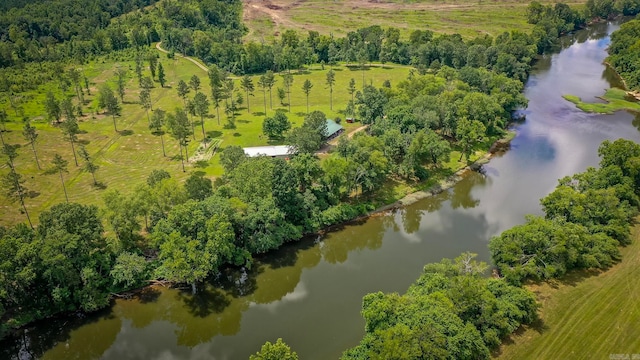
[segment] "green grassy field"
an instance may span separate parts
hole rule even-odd
[[[498,359],[609,359],[610,354],[627,354],[631,360],[633,354],[640,354],[640,244],[640,226],[636,225],[633,229],[634,242],[622,250],[623,261],[608,270],[599,274],[591,274],[587,272],[573,272],[568,276],[558,281],[533,285],[528,287],[535,292],[542,307],[540,311],[542,323],[517,334],[501,348]]]
[[[117,189],[124,193],[130,192],[137,184],[142,183],[153,169],[166,169],[174,177],[182,181],[192,171],[201,171],[210,176],[219,176],[223,172],[216,155],[207,163],[187,164],[187,173],[182,172],[177,142],[168,135],[164,137],[168,157],[162,157],[160,138],[150,134],[145,110],[138,103],[139,92],[133,62],[98,61],[85,66],[83,70],[91,82],[92,96],[86,97],[93,103],[98,87],[105,82],[113,82],[116,65],[130,69],[126,95],[121,114],[117,119],[119,133],[115,133],[110,115],[89,114],[80,120],[80,128],[83,132],[79,138],[100,167],[95,177],[109,189]],[[70,144],[64,140],[60,129],[44,120],[44,100],[47,89],[61,94],[56,84],[52,83],[28,94],[22,94],[25,115],[31,118],[39,133],[36,147],[43,170],[37,169],[31,149],[22,136],[22,123],[8,106],[7,100],[0,104],[10,115],[12,121],[7,124],[8,132],[3,134],[8,143],[21,145],[16,163],[18,171],[26,180],[25,186],[32,192],[25,202],[33,220],[41,211],[65,199],[58,175],[45,175],[55,153],[62,155],[69,163],[69,173],[64,175],[71,202],[103,204],[101,199],[104,189],[93,188],[90,174],[75,166]],[[354,78],[359,89],[362,85],[362,71],[344,66],[335,67],[336,81],[334,86],[333,111],[329,105],[329,92],[325,83],[328,66],[323,70],[317,66],[300,73],[295,71],[291,94],[291,111],[289,117],[294,126],[301,125],[306,109],[306,99],[301,87],[306,78],[314,84],[309,99],[310,111],[321,110],[330,118],[345,117],[341,112],[350,98],[346,87],[350,79]],[[262,122],[265,116],[263,93],[257,87],[257,77],[253,77],[257,89],[250,98],[250,114],[246,104],[236,113],[236,129],[224,129],[226,117],[222,108],[219,126],[214,107],[210,107],[210,117],[205,119],[205,129],[209,136],[219,141],[221,148],[231,145],[250,146],[267,145],[269,141],[262,133]],[[172,110],[177,106],[182,106],[182,101],[177,95],[175,86],[180,79],[187,81],[196,73],[201,79],[203,93],[210,94],[207,75],[204,71],[185,59],[168,60],[162,53],[160,58],[167,76],[167,87],[163,88],[156,82],[152,95],[154,109]],[[409,67],[373,67],[365,69],[365,81],[379,87],[387,79],[394,85],[409,75]],[[25,220],[19,209],[19,205],[0,197],[0,226]],[[277,108],[287,109],[278,101],[276,89],[282,86],[282,76],[276,75],[277,82],[273,89],[273,110],[270,106],[267,91],[267,114],[272,115]],[[196,140],[189,144],[189,156],[194,154],[202,138],[198,120],[195,129]],[[349,124],[342,122],[348,132],[362,125],[357,123]],[[0,174],[6,173],[8,169],[3,160]],[[235,88],[240,89],[237,79]]]
[[[600,98],[606,101],[605,103],[597,103],[585,102],[579,97],[572,95],[565,95],[563,96],[566,100],[575,104],[580,109],[586,112],[610,114],[620,110],[629,110],[637,112],[640,112],[640,103],[629,98],[624,90],[616,88],[611,88],[606,90],[606,93]]]
[[[467,38],[488,34],[495,36],[505,31],[516,29],[529,32],[534,26],[526,22],[526,8],[531,1],[515,0],[488,1],[456,0],[433,0],[411,1],[399,0],[379,1],[347,0],[335,1],[313,0],[304,1],[282,0],[263,1],[249,0],[244,2],[244,20],[250,30],[247,39],[259,41],[271,41],[284,30],[290,28],[302,31],[314,30],[324,34],[332,34],[340,36],[363,27],[374,25],[400,28],[402,36],[407,36],[412,30],[419,29],[449,34],[458,33]],[[581,6],[585,1],[568,1],[571,6]],[[541,3],[554,3],[551,1],[541,1]]]

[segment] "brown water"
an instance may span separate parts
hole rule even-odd
[[[622,112],[609,116],[585,114],[560,97],[565,93],[593,100],[618,80],[602,65],[609,35],[617,25],[602,24],[564,39],[563,50],[538,61],[525,90],[529,102],[526,121],[519,125],[511,150],[493,159],[478,173],[472,173],[449,191],[394,212],[346,226],[325,236],[292,244],[265,257],[250,271],[227,271],[194,298],[187,292],[162,288],[148,289],[136,299],[115,301],[113,307],[100,313],[39,323],[0,344],[0,358],[87,359],[246,359],[264,343],[281,337],[304,359],[335,359],[347,348],[356,345],[364,333],[364,322],[359,314],[363,295],[373,291],[403,292],[419,275],[424,264],[469,251],[477,253],[482,260],[489,261],[488,240],[502,231],[523,222],[525,213],[540,213],[539,199],[554,189],[558,178],[598,165],[597,148],[602,140],[623,137],[640,141],[640,118]]]

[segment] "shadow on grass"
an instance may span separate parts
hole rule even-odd
[[[98,182],[93,184],[94,189],[103,190],[107,188],[107,186],[104,182],[98,181]]]
[[[537,317],[531,324],[527,325],[522,325],[511,334],[503,339],[502,340],[501,345],[497,348],[492,350],[491,353],[492,358],[498,358],[502,353],[503,345],[511,345],[515,344],[514,338],[523,336],[527,330],[532,329],[539,334],[543,333],[549,329],[549,326],[545,324],[543,320]]]
[[[133,134],[134,133],[133,130],[128,129],[126,130],[122,130],[117,132],[122,136],[129,136]]]
[[[206,133],[208,138],[209,138],[213,139],[218,138],[222,136],[222,132],[220,131],[207,131]]]
[[[578,285],[581,282],[589,278],[600,275],[602,272],[607,270],[608,268],[603,269],[578,269],[572,270],[567,273],[560,278],[556,279],[550,279],[545,282],[553,288],[557,290],[561,286],[569,286],[573,287]],[[531,284],[541,284],[544,282],[531,282]]]
[[[351,71],[367,71],[371,70],[371,68],[370,66],[366,66],[363,68],[359,65],[347,65],[347,69]]]
[[[260,111],[258,112],[253,112],[252,115],[255,116],[266,116],[265,112]]]
[[[234,133],[233,134],[234,137],[239,137],[243,135],[237,132],[236,132]]]
[[[235,121],[239,123],[246,124],[251,123],[251,121],[247,120],[242,120],[239,119]]]
[[[298,112],[296,113],[295,114],[295,115],[303,117],[307,115],[307,113],[303,112]]]
[[[276,139],[272,138],[269,138],[267,141],[268,144],[271,145],[282,145],[284,140],[284,138],[280,138]]]
[[[209,163],[209,162],[205,160],[201,160],[194,163],[193,166],[197,168],[204,168],[208,167]],[[199,171],[196,173],[200,173],[204,174],[204,172]]]
[[[86,146],[87,145],[91,142],[90,141],[86,139],[81,139],[77,140],[78,143]]]
[[[33,190],[29,190],[31,191],[28,191],[26,195],[27,195],[28,198],[34,198],[39,196],[40,194],[41,193]]]

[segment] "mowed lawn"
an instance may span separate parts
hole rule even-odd
[[[502,347],[498,359],[610,359],[610,354],[627,354],[630,360],[634,354],[640,354],[640,224],[632,228],[634,243],[622,249],[623,261],[598,275],[592,275],[581,272],[573,273],[560,281],[528,287],[537,294],[542,306],[540,311],[543,322],[542,326],[528,329],[514,337]]]
[[[44,98],[48,90],[55,91],[59,99],[62,95],[56,82],[22,95],[25,115],[31,118],[39,133],[36,146],[42,170],[37,169],[31,149],[22,136],[22,123],[4,99],[0,104],[11,116],[11,122],[6,125],[9,131],[2,134],[8,143],[21,145],[16,163],[17,171],[24,176],[26,188],[31,191],[25,202],[32,218],[36,223],[38,214],[47,208],[65,199],[58,175],[46,173],[56,152],[69,161],[68,172],[64,174],[70,201],[88,204],[102,205],[102,196],[106,190],[115,189],[128,194],[139,184],[143,183],[153,169],[165,169],[175,178],[182,181],[192,172],[200,171],[212,177],[221,175],[223,171],[218,160],[220,149],[230,145],[251,146],[266,145],[271,142],[262,134],[262,123],[265,116],[263,92],[257,86],[258,76],[254,76],[255,92],[250,98],[250,112],[247,111],[246,97],[236,78],[236,92],[242,92],[245,102],[236,114],[236,129],[225,129],[226,118],[223,105],[220,110],[220,126],[212,103],[209,110],[210,116],[205,121],[205,130],[209,137],[221,140],[218,152],[208,163],[188,163],[186,173],[182,172],[177,142],[168,134],[163,137],[168,157],[163,157],[160,138],[149,133],[146,111],[138,104],[139,91],[134,71],[135,65],[130,61],[101,61],[81,67],[90,80],[91,96],[86,97],[91,103],[85,107],[85,116],[78,121],[81,132],[78,138],[100,167],[96,174],[97,179],[106,188],[95,188],[90,174],[81,170],[82,160],[78,159],[80,167],[75,166],[70,144],[64,140],[60,128],[45,120]],[[342,117],[350,96],[347,89],[350,79],[354,77],[358,90],[362,87],[363,71],[345,66],[333,67],[336,74],[333,98],[333,110],[330,109],[328,88],[326,84],[326,74],[329,68],[316,65],[302,72],[293,71],[294,80],[291,90],[291,111],[289,117],[295,127],[300,125],[306,112],[306,98],[301,88],[306,78],[314,84],[309,99],[309,111],[322,110],[329,118]],[[210,97],[210,88],[206,72],[184,59],[171,60],[159,52],[166,73],[167,85],[162,89],[157,81],[152,92],[153,108],[171,111],[184,104],[174,89],[180,79],[188,81],[194,74],[200,76],[203,92]],[[114,131],[112,119],[109,114],[97,114],[92,110],[98,88],[107,81],[114,88],[115,70],[117,66],[129,69],[127,91],[121,113],[116,119],[119,132]],[[378,65],[365,69],[364,74],[365,83],[380,87],[385,80],[390,80],[393,87],[408,76],[410,69],[406,67],[382,67]],[[18,203],[11,203],[2,193],[0,197],[0,226],[26,221]],[[267,115],[272,115],[277,108],[287,109],[277,98],[277,88],[282,86],[282,77],[277,73],[272,99],[273,110],[270,105],[267,91]],[[195,126],[195,138],[189,145],[189,156],[193,155],[202,139],[199,119]],[[9,170],[4,160],[0,166],[0,175],[6,174]],[[348,124],[342,121],[347,131],[357,128],[360,123]]]
[[[250,30],[248,40],[272,40],[285,30],[290,28],[306,32],[310,30],[317,31],[323,34],[341,36],[350,31],[373,25],[399,28],[405,38],[415,29],[430,30],[436,33],[451,34],[458,33],[467,39],[486,34],[495,36],[505,31],[518,30],[529,32],[534,26],[526,22],[526,9],[531,1],[515,0],[493,0],[489,1],[475,0],[422,0],[410,1],[404,0],[374,1],[352,0],[333,1],[317,0],[298,1],[290,0],[275,0],[267,1],[249,0],[244,2],[244,20]],[[586,1],[565,1],[571,6],[581,7]],[[543,3],[555,3],[550,1],[539,1]]]

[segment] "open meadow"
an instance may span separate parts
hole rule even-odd
[[[209,161],[187,163],[186,174],[182,172],[177,141],[168,134],[164,136],[167,157],[163,157],[160,138],[151,134],[145,110],[139,103],[139,89],[135,74],[133,61],[98,60],[81,68],[90,81],[91,96],[86,98],[85,116],[79,119],[80,133],[78,138],[99,166],[96,177],[104,188],[94,188],[91,174],[81,171],[82,162],[79,158],[80,168],[75,165],[70,143],[65,141],[59,127],[46,121],[44,103],[47,91],[53,91],[60,99],[62,94],[55,81],[26,94],[21,94],[25,115],[31,119],[39,134],[36,147],[42,170],[37,169],[32,150],[22,135],[22,122],[8,105],[8,99],[0,104],[9,114],[11,120],[7,125],[8,132],[3,134],[7,143],[20,145],[16,162],[17,171],[26,179],[25,186],[30,192],[25,202],[32,219],[37,221],[38,214],[45,209],[65,200],[58,173],[48,174],[54,154],[58,153],[69,162],[68,173],[64,175],[70,202],[102,204],[101,198],[105,188],[128,193],[138,184],[142,183],[153,169],[165,169],[175,178],[183,181],[192,171],[200,171],[210,176],[220,176],[223,171],[216,155]],[[318,65],[301,72],[292,72],[294,81],[291,87],[291,112],[288,116],[294,127],[300,125],[306,112],[306,98],[301,88],[305,80],[309,79],[313,85],[309,98],[309,111],[318,110],[325,112],[328,118],[345,117],[344,110],[350,97],[347,89],[350,79],[354,77],[358,89],[362,87],[363,71],[365,83],[380,87],[386,79],[394,86],[409,75],[410,68],[370,66],[361,71],[359,67],[335,66],[336,79],[333,95],[333,110],[331,110],[326,77],[329,67],[322,68]],[[228,145],[253,146],[272,144],[262,133],[262,123],[265,116],[264,94],[257,85],[259,76],[253,76],[255,90],[249,98],[250,113],[247,109],[246,96],[236,78],[236,92],[242,94],[244,102],[236,113],[235,129],[224,128],[227,118],[221,105],[219,126],[215,107],[209,106],[209,117],[205,119],[205,131],[219,146],[218,151]],[[168,59],[164,53],[159,53],[168,81],[163,89],[157,81],[152,91],[153,109],[172,111],[177,107],[183,107],[183,101],[178,96],[175,87],[180,80],[187,82],[194,75],[200,76],[202,91],[210,97],[209,81],[205,71],[183,58]],[[119,132],[115,132],[111,116],[103,113],[95,114],[97,89],[106,82],[114,88],[115,70],[118,66],[128,69],[127,89],[120,116],[116,117]],[[19,205],[2,197],[0,208],[0,226],[25,221]],[[282,76],[276,74],[276,83],[272,90],[271,108],[268,90],[266,94],[267,115],[271,117],[276,109],[288,109],[278,100],[277,89],[283,87]],[[189,157],[195,153],[202,139],[199,119],[195,119],[195,139],[189,143]],[[349,124],[342,122],[348,132],[358,127],[358,123]],[[0,169],[4,173],[9,168],[4,164]],[[192,90],[188,97],[195,95]]]
[[[417,29],[449,34],[458,33],[465,38],[473,38],[479,35],[489,34],[495,36],[505,31],[516,29],[528,32],[534,27],[526,22],[526,9],[531,1],[513,0],[474,1],[470,0],[416,0],[412,1],[404,0],[373,1],[367,0],[336,0],[332,1],[316,0],[299,1],[289,0],[244,0],[244,21],[250,30],[248,39],[270,41],[285,29],[292,29],[303,31],[317,31],[323,34],[332,34],[336,36],[344,36],[347,32],[373,25],[399,28],[402,36],[408,37],[410,32]],[[581,6],[585,1],[568,1],[568,5]],[[543,3],[555,3],[551,1],[539,1]]]

